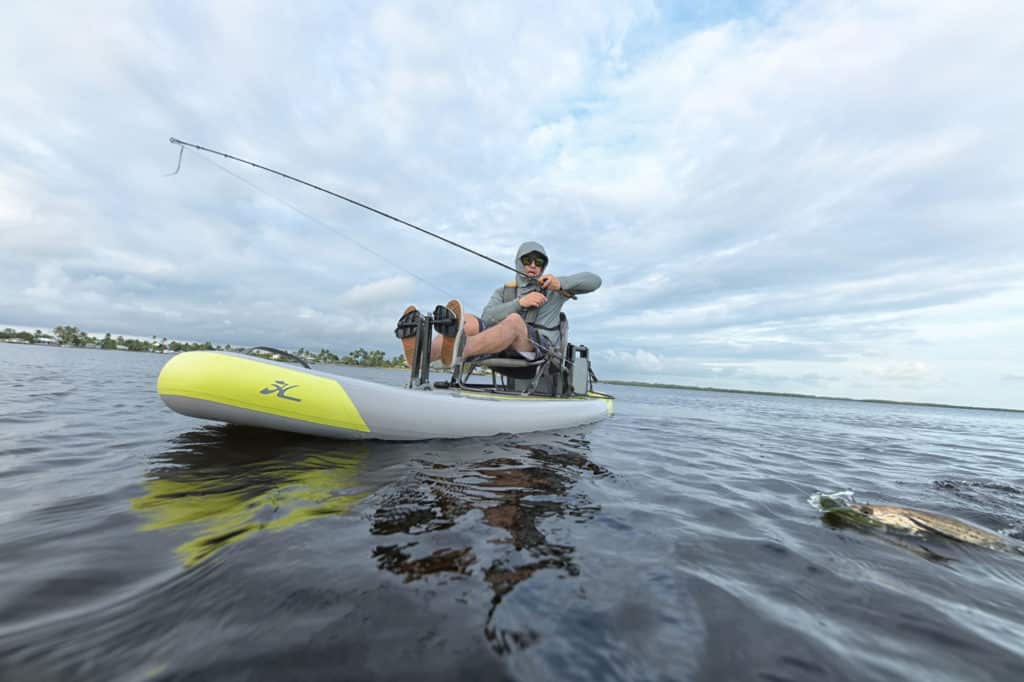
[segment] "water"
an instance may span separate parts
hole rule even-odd
[[[936,539],[832,528],[807,501],[813,493],[852,490],[860,500],[908,505],[956,516],[1014,537],[1024,537],[1024,414],[618,387],[615,418],[581,430],[457,441],[348,443],[209,424],[171,413],[154,393],[161,355],[0,345],[0,680],[502,679],[899,680],[1024,680],[1024,556]],[[401,372],[336,369],[387,383],[401,383]]]

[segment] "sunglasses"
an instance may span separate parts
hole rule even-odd
[[[544,268],[547,264],[547,260],[545,257],[537,255],[528,255],[521,257],[521,262],[523,266],[534,265]]]

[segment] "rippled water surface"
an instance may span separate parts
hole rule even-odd
[[[169,412],[155,393],[155,379],[165,357],[136,353],[0,345],[0,680],[121,680],[383,679],[1024,680],[1024,556],[946,540],[830,526],[807,500],[816,492],[853,491],[859,501],[906,505],[955,516],[1014,538],[1024,537],[1024,414],[618,387],[615,417],[585,429],[479,439],[409,443],[331,441],[206,423]],[[332,369],[391,384],[403,381],[401,372]]]

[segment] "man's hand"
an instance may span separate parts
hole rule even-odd
[[[554,291],[557,291],[561,289],[561,284],[559,278],[552,274],[544,274],[538,278],[538,282],[543,289]]]
[[[527,308],[536,308],[544,305],[547,301],[547,297],[543,294],[539,292],[532,292],[520,297],[517,301],[520,307]]]

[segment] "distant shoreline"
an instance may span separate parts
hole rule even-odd
[[[859,398],[852,398],[793,393],[720,388],[634,381],[616,380],[603,380],[597,383],[652,388],[740,394],[758,395],[839,401],[882,404],[902,405],[953,409],[1024,413],[1024,409],[973,406],[923,402],[900,401],[883,399]]]
[[[74,326],[62,325],[47,333],[38,328],[33,331],[8,327],[0,329],[0,342],[22,345],[33,345],[170,354],[198,350],[246,352],[246,347],[219,346],[207,341],[203,343],[183,342],[163,337],[158,340],[156,336],[146,337],[127,337],[120,335],[115,338],[108,331],[102,338],[91,335]],[[318,353],[302,348],[292,351],[260,346],[247,349],[270,359],[292,362],[313,362],[317,364],[355,366],[381,368],[405,368],[405,358],[398,354],[389,359],[384,351],[359,348],[342,357],[323,347]]]

